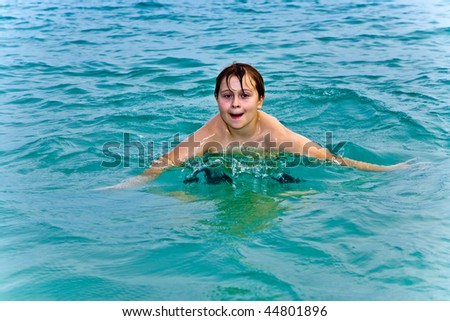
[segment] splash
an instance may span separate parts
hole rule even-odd
[[[235,181],[249,177],[259,179],[273,179],[281,183],[298,183],[304,181],[293,177],[288,174],[288,168],[289,158],[284,155],[251,154],[251,156],[242,154],[225,154],[219,153],[217,154],[206,154],[201,157],[195,157],[189,160],[185,163],[185,167],[189,170],[185,177],[184,183],[191,183],[204,182],[208,184],[212,184],[227,183],[233,185]]]

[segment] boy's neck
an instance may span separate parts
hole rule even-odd
[[[235,129],[231,128],[227,125],[226,125],[229,133],[232,139],[244,143],[242,142],[247,142],[252,140],[253,139],[259,134],[260,130],[260,126],[259,117],[254,120],[255,121],[240,129]]]

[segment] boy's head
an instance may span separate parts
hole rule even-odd
[[[214,95],[217,99],[219,92],[221,83],[224,78],[226,82],[229,86],[229,80],[232,76],[236,76],[239,80],[242,88],[243,87],[242,82],[246,74],[247,78],[258,92],[259,98],[263,98],[265,94],[264,82],[262,77],[260,73],[252,66],[248,64],[240,63],[234,63],[224,69],[223,69],[216,79],[216,84],[215,88]]]

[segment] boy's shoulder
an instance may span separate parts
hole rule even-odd
[[[225,126],[219,114],[218,114],[214,116],[195,132],[193,134],[195,137],[195,139],[206,140],[210,139],[210,138],[214,137],[214,139],[217,139],[219,133],[222,133],[226,131],[224,127]]]
[[[273,116],[262,111],[259,111],[259,115],[261,124],[262,126],[265,130],[276,131],[284,131],[286,128],[277,118]]]

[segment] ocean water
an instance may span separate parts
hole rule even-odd
[[[2,1],[0,7],[0,300],[450,300],[450,163],[449,159],[450,87],[450,3],[446,1],[315,1],[64,1]],[[145,186],[117,191],[93,191],[141,173],[151,159],[160,155],[170,142],[191,134],[218,111],[212,92],[217,72],[235,60],[255,65],[265,78],[267,94],[263,108],[290,128],[325,146],[341,144],[339,155],[386,165],[415,158],[410,169],[383,173],[371,173],[335,166],[298,165],[285,169],[288,174],[304,181],[282,184],[270,178],[268,164],[227,166],[234,183],[206,184],[203,178],[198,183],[182,183],[199,164],[171,170]],[[114,159],[104,152],[109,143],[121,163],[112,167]]]

